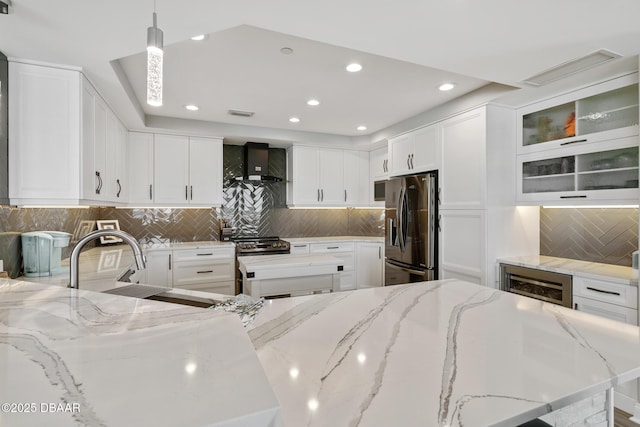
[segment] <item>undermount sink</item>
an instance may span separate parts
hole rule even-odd
[[[143,299],[152,300],[202,308],[208,308],[221,302],[221,301],[210,298],[206,298],[183,294],[175,291],[171,288],[157,286],[138,284],[133,284],[104,291],[103,293],[110,294],[133,297]]]

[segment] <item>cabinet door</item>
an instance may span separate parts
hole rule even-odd
[[[222,141],[218,139],[200,138],[190,137],[189,142],[189,203],[194,205],[211,206],[220,206],[222,203],[222,181],[223,177],[222,156]]]
[[[98,95],[92,85],[85,79],[83,79],[82,92],[82,141],[83,147],[82,154],[83,170],[82,183],[83,191],[82,189],[83,198],[89,200],[95,200],[100,196],[96,193],[98,189],[98,180],[96,176],[96,166],[95,162],[96,156],[96,143],[95,139],[96,119],[96,99]]]
[[[184,136],[162,135],[156,134],[154,144],[154,200],[156,204],[172,206],[188,204],[189,190],[189,148],[188,137]]]
[[[129,179],[129,203],[144,206],[148,206],[153,203],[154,187],[153,176],[154,138],[153,134],[148,133],[130,132],[129,135],[128,154],[129,160]]]
[[[9,150],[11,154],[11,167],[9,171],[9,188],[11,203],[19,204],[44,202],[61,203],[80,200],[80,180],[81,74],[77,71],[10,62],[9,67]]]
[[[486,210],[445,210],[440,212],[440,226],[441,230],[439,238],[440,246],[440,279],[455,278],[485,285],[486,255]]]
[[[292,173],[291,182],[287,185],[291,185],[291,191],[289,192],[292,196],[288,202],[289,204],[298,205],[318,205],[320,201],[320,194],[318,149],[314,147],[292,147],[289,157],[290,162],[289,169]]]
[[[384,248],[382,243],[374,242],[358,242],[356,246],[357,289],[372,287],[378,287],[383,285]]]
[[[486,143],[485,120],[485,109],[481,108],[446,120],[442,124],[442,169],[439,177],[441,190],[440,196],[441,204],[441,209],[480,209],[486,206],[486,158],[485,151]]]
[[[146,284],[159,286],[172,287],[172,252],[169,250],[156,250],[154,251],[149,251],[146,255]]]
[[[321,196],[320,201],[322,205],[337,206],[345,206],[344,170],[343,164],[344,160],[344,154],[343,150],[335,149],[319,149],[319,170]]]
[[[124,125],[118,120],[117,123],[117,131],[115,153],[115,202],[124,203],[128,202],[128,193],[130,185],[128,177],[128,162],[129,158],[127,154],[128,138],[128,132]]]
[[[382,180],[387,179],[388,175],[388,147],[384,147],[370,152],[370,169],[371,181]]]
[[[573,301],[575,309],[599,316],[629,324],[637,325],[638,319],[638,310],[607,303],[578,296],[574,296]]]
[[[413,155],[410,160],[412,172],[425,172],[440,169],[441,159],[441,126],[438,124],[419,129],[414,132],[414,148]]]
[[[369,198],[369,152],[346,150],[343,152],[344,158],[344,196],[344,203],[348,206],[352,207],[357,206],[368,206]]]
[[[407,174],[411,172],[410,157],[414,150],[414,135],[409,133],[409,134],[402,135],[392,139],[389,142],[389,161],[390,165],[389,172],[389,176],[395,176]]]
[[[118,141],[118,131],[119,120],[111,110],[107,107],[106,122],[106,134],[104,156],[104,172],[102,178],[102,185],[101,192],[102,200],[113,203],[117,201],[116,192],[117,194],[116,171],[116,157]]]

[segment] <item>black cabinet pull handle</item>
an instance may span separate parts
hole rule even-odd
[[[185,185],[185,200],[188,200],[188,187],[189,186]]]
[[[213,256],[213,253],[198,253],[197,256]]]
[[[118,187],[118,191],[117,192],[116,197],[119,198],[122,190],[122,187],[119,179],[117,179],[116,182]]]
[[[325,200],[324,199],[323,189],[321,189],[321,201]]]
[[[582,198],[587,198],[587,196],[585,195],[578,195],[574,196],[560,196],[561,199],[565,199]]]
[[[213,270],[208,270],[204,271],[197,271],[197,274],[200,274],[213,273]]]
[[[190,199],[193,200],[193,187],[191,184],[190,189]]]
[[[320,199],[320,189],[317,189],[317,200],[319,203]]]
[[[327,249],[339,249],[339,246],[329,246],[331,247],[327,247]]]
[[[150,184],[149,187],[149,199],[151,200],[153,199],[152,192],[152,184]]]
[[[101,174],[98,170],[97,172],[96,170],[95,175],[98,179],[98,185],[95,191],[96,194],[100,194],[103,183],[102,182]]]
[[[169,262],[169,270],[173,269],[172,268],[172,254],[169,254],[168,260]]]
[[[612,295],[620,296],[620,294],[619,292],[603,290],[595,288],[589,287],[588,287],[585,289],[601,293]]]
[[[583,139],[581,140],[577,140],[565,142],[560,144],[562,146],[577,143],[587,142],[587,139]]]

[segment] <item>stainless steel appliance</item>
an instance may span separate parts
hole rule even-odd
[[[386,261],[385,276],[385,285],[389,285],[432,280],[438,279],[437,257],[438,235],[437,214],[438,196],[437,171],[427,173],[407,176],[391,179],[386,182],[385,193],[385,257]]]
[[[241,256],[271,255],[278,254],[290,254],[290,246],[289,242],[282,240],[278,237],[272,236],[265,237],[247,236],[231,237],[231,240],[235,243],[236,249],[236,257]],[[242,275],[239,269],[239,265],[236,259],[236,294],[242,293]]]
[[[571,308],[572,306],[572,276],[564,274],[529,268],[504,264],[500,264],[500,281],[502,290],[560,305]]]

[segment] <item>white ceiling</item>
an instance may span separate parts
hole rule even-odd
[[[146,28],[151,25],[153,0],[136,1],[114,0],[107,2],[80,0],[11,0],[10,15],[0,15],[0,49],[6,56],[81,67],[129,128],[144,128],[145,114],[343,135],[356,135],[355,126],[365,123],[371,133],[491,81],[518,87],[523,79],[566,61],[603,48],[630,57],[640,52],[640,1],[622,0],[606,3],[593,0],[539,0],[531,3],[508,0],[401,0],[394,2],[379,0],[185,0],[179,1],[157,0],[158,25],[165,35],[165,106],[149,110],[143,102],[144,61],[138,56],[146,48]],[[440,81],[450,78],[461,84],[455,91],[444,95],[433,90]],[[342,68],[352,57],[364,63],[363,72],[348,76]],[[225,115],[228,108],[256,111],[250,120]],[[120,63],[132,87],[123,84],[110,62]],[[194,115],[183,109],[185,103],[198,103],[202,109]],[[197,44],[188,39],[196,34],[211,34],[208,40]],[[304,104],[309,97],[317,97],[322,103],[313,109]],[[284,42],[296,51],[287,56],[278,53]],[[286,120],[294,114],[302,120],[295,127]]]

